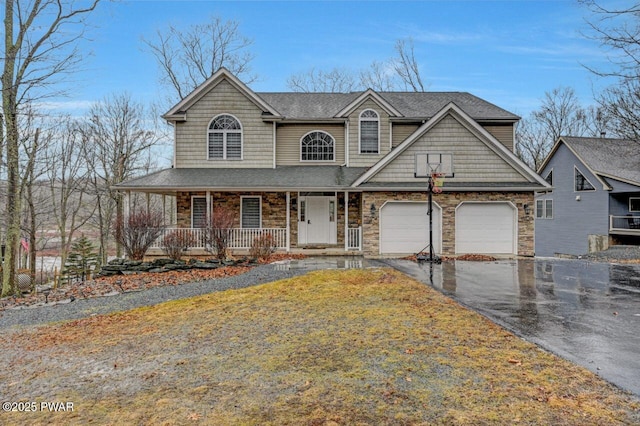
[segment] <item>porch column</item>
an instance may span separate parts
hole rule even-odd
[[[348,226],[349,214],[348,191],[344,191],[344,230],[345,242],[344,240],[345,247],[345,251],[348,251],[349,241],[349,230]]]
[[[123,212],[124,220],[128,220],[130,214],[131,198],[131,191],[127,190],[125,193],[123,209]]]
[[[288,190],[286,193],[286,252],[290,252],[290,198],[290,193]]]
[[[206,223],[208,227],[209,225],[211,220],[212,214],[211,197],[211,193],[210,191],[206,191]]]

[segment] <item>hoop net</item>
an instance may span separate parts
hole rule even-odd
[[[435,172],[431,174],[432,182],[432,192],[437,194],[442,193],[443,189],[442,188],[444,184],[445,177],[445,173],[439,173]]]

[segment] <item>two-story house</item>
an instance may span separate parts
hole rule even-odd
[[[536,198],[535,255],[548,257],[561,254],[580,255],[605,249],[611,244],[640,244],[640,144],[636,141],[623,139],[561,136],[557,141],[538,171],[553,187],[553,191],[539,194]]]
[[[514,125],[520,117],[465,92],[377,92],[372,90],[350,93],[256,93],[225,69],[221,69],[163,116],[175,129],[174,167],[119,184],[117,188],[128,193],[135,191],[176,196],[177,227],[200,229],[216,206],[226,206],[238,215],[231,244],[234,249],[248,249],[256,235],[268,232],[276,239],[279,249],[289,251],[324,249],[336,253],[360,253],[370,256],[413,254],[425,248],[428,242],[427,177],[416,177],[416,170],[426,170],[425,162],[446,175],[442,193],[434,195],[432,220],[435,252],[443,254],[482,253],[534,255],[533,194],[550,186],[513,154]]]

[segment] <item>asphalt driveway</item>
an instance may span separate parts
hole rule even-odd
[[[618,386],[640,396],[640,266],[589,262],[584,260],[534,259],[490,262],[452,261],[430,267],[429,263],[420,265],[407,260],[384,260],[383,262],[421,281],[431,285],[463,304],[481,313],[519,335],[569,360],[585,367]]]

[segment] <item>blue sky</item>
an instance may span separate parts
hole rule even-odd
[[[522,116],[539,106],[544,93],[560,86],[572,86],[584,104],[592,104],[593,92],[606,84],[591,74],[581,65],[606,66],[606,56],[597,43],[582,36],[588,11],[574,1],[365,1],[283,1],[279,2],[221,1],[138,1],[104,3],[91,19],[94,26],[81,49],[92,52],[81,73],[76,74],[75,90],[67,101],[84,106],[109,94],[127,91],[136,99],[147,102],[159,97],[158,70],[153,58],[144,48],[141,37],[153,39],[155,32],[170,25],[183,26],[203,22],[213,14],[240,22],[240,31],[255,41],[251,49],[255,56],[252,67],[260,79],[250,86],[256,91],[285,91],[287,76],[314,68],[326,70],[341,66],[357,70],[367,67],[374,60],[382,61],[394,56],[393,46],[397,39],[412,37],[422,76],[431,91],[468,91]]]

